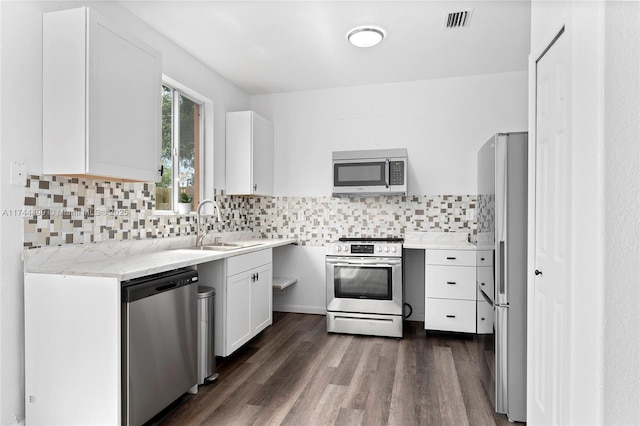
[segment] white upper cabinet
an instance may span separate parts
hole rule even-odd
[[[273,127],[271,123],[253,111],[241,111],[226,113],[226,193],[244,195],[273,195],[273,162],[274,158],[273,137]]]
[[[81,8],[45,13],[43,19],[43,174],[73,175],[153,182],[159,180],[161,115],[161,54],[128,34],[90,8]]]

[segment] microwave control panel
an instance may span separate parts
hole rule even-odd
[[[389,166],[390,164],[390,185],[404,185],[404,178],[405,174],[404,167],[405,164],[404,161],[390,161]]]

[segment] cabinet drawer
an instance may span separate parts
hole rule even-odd
[[[426,262],[427,265],[451,265],[476,266],[476,250],[425,250]]]
[[[426,271],[426,297],[431,298],[442,298],[457,299],[476,300],[476,268],[470,267],[456,267],[433,265],[429,265]]]
[[[227,259],[227,276],[232,276],[256,267],[270,263],[272,263],[272,249],[266,249],[242,255],[231,257]]]
[[[492,266],[493,264],[493,250],[481,250],[477,251],[477,266],[481,267],[484,266]]]
[[[494,286],[493,267],[480,267],[476,269],[477,273],[477,277],[478,289],[483,291],[490,297],[495,299],[494,292]],[[479,301],[484,299],[478,290],[477,299]]]
[[[489,334],[493,333],[493,310],[490,304],[483,300],[477,302],[477,334]]]
[[[437,299],[427,298],[425,308],[425,329],[449,331],[476,333],[476,301],[459,300]]]

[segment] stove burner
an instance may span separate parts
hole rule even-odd
[[[342,237],[337,240],[340,242],[378,242],[399,243],[403,243],[405,238],[392,238],[370,237],[358,237],[354,238]]]

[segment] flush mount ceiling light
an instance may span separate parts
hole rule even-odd
[[[385,35],[384,31],[381,28],[372,26],[362,26],[350,30],[347,34],[347,40],[352,44],[357,47],[370,47],[374,46],[378,44],[384,39]]]

